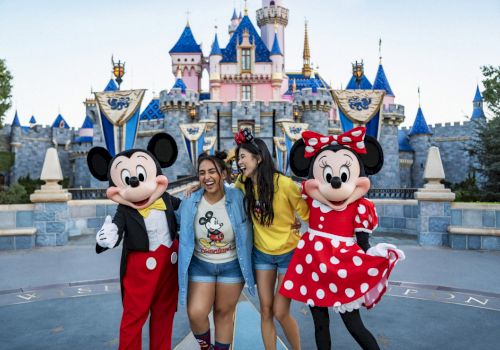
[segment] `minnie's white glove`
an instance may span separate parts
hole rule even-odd
[[[96,235],[96,241],[98,245],[104,248],[109,248],[109,249],[113,248],[116,244],[119,238],[118,233],[118,227],[112,222],[112,218],[108,215],[105,219],[105,221],[103,225]]]
[[[368,249],[369,250],[365,253],[368,255],[384,257],[389,259],[389,250],[395,251],[398,257],[398,260],[401,261],[405,260],[405,255],[403,251],[399,249],[395,246],[391,244],[383,243],[378,243],[378,244]]]

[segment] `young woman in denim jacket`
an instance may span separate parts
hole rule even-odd
[[[244,285],[246,283],[250,293],[255,295],[252,261],[253,233],[251,223],[246,214],[243,204],[243,193],[237,189],[224,186],[224,179],[229,175],[224,161],[224,153],[216,156],[201,155],[198,162],[198,174],[201,188],[182,201],[178,213],[180,217],[179,276],[180,304],[185,305],[187,300],[187,310],[191,328],[202,350],[211,349],[218,350],[229,349],[233,336],[234,323],[233,318],[236,305]],[[214,312],[215,332],[215,348],[211,345],[208,315],[213,307]]]

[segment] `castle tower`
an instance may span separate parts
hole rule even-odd
[[[484,114],[483,107],[483,99],[481,93],[479,89],[479,86],[477,86],[475,95],[473,101],[473,112],[471,116],[471,120],[479,120],[484,119],[486,118]]]
[[[430,142],[430,138],[432,134],[428,126],[423,113],[421,107],[419,106],[415,120],[411,129],[408,135],[410,144],[414,152],[414,159],[411,171],[412,188],[422,188],[424,184],[424,169],[427,157],[428,150],[431,146]]]
[[[304,88],[301,90],[294,93],[294,103],[302,115],[301,122],[310,124],[308,129],[322,134],[328,134],[329,120],[329,114],[333,104],[333,99],[329,90],[324,88],[314,88]]]
[[[373,89],[380,90],[384,90],[386,94],[380,112],[380,120],[379,141],[382,147],[384,154],[384,165],[379,173],[371,177],[374,188],[401,188],[400,169],[399,147],[398,136],[398,127],[404,120],[404,106],[394,104],[395,97],[388,80],[385,74],[380,57],[380,62],[374,82]]]
[[[283,82],[283,55],[280,49],[279,43],[277,35],[277,31],[275,34],[274,39],[270,55],[270,58],[273,63],[272,68],[272,80],[273,100],[277,101],[281,99],[281,94],[282,96],[281,90]]]
[[[220,101],[220,93],[221,81],[220,72],[221,70],[220,63],[222,59],[222,52],[219,45],[218,41],[217,32],[212,45],[212,46],[209,58],[209,64],[210,86],[210,99],[214,101]]]
[[[283,63],[284,65],[285,47],[285,28],[288,23],[289,10],[282,5],[283,1],[281,0],[262,0],[262,8],[257,10],[257,23],[261,30],[261,36],[268,49],[271,51],[273,46],[275,33],[276,33],[283,57]],[[276,29],[274,28],[276,23]]]
[[[11,126],[10,143],[11,151],[14,155],[14,162],[10,170],[9,179],[10,184],[15,183],[20,176],[18,166],[18,162],[15,161],[18,160],[18,153],[22,145],[21,138],[21,125],[19,119],[17,110],[16,110]]]
[[[231,23],[229,24],[228,29],[229,36],[231,36],[234,32],[238,26],[242,19],[241,14],[241,12],[239,18],[236,13],[236,9],[234,9],[233,12],[231,19]]]
[[[160,96],[160,110],[165,114],[165,131],[174,137],[178,148],[178,156],[174,166],[167,169],[164,172],[171,181],[176,179],[180,176],[190,175],[194,174],[194,169],[186,149],[185,142],[179,127],[180,124],[192,123],[197,121],[196,114],[196,109],[199,104],[199,94],[198,92],[187,89],[179,72],[176,82],[170,91],[161,91]]]
[[[200,45],[197,44],[188,22],[185,27],[180,37],[169,53],[172,60],[172,73],[175,75],[179,69],[181,69],[182,75],[182,79],[188,88],[193,91],[199,92],[201,87],[201,80],[203,61],[203,54]]]

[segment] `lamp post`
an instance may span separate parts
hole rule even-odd
[[[113,57],[112,55],[113,74],[118,85],[118,89],[120,89],[120,87],[122,80],[123,75],[124,77],[125,71],[125,62],[121,63],[120,59],[116,64],[114,61]]]
[[[356,80],[357,88],[360,89],[361,79],[364,73],[364,68],[363,61],[362,59],[360,63],[359,64],[357,60],[353,65],[352,63],[352,68],[353,76],[354,76]]]

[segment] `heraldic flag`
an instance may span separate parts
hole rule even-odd
[[[382,90],[333,90],[333,97],[339,109],[339,118],[344,132],[348,131],[358,126],[366,126],[366,134],[378,139],[381,121],[380,114],[380,109],[382,105],[385,92]]]
[[[133,148],[137,134],[139,122],[140,106],[145,92],[144,88],[134,90],[124,90],[116,91],[96,92],[95,94],[100,113],[101,125],[105,140],[106,147],[112,156],[122,151]]]

